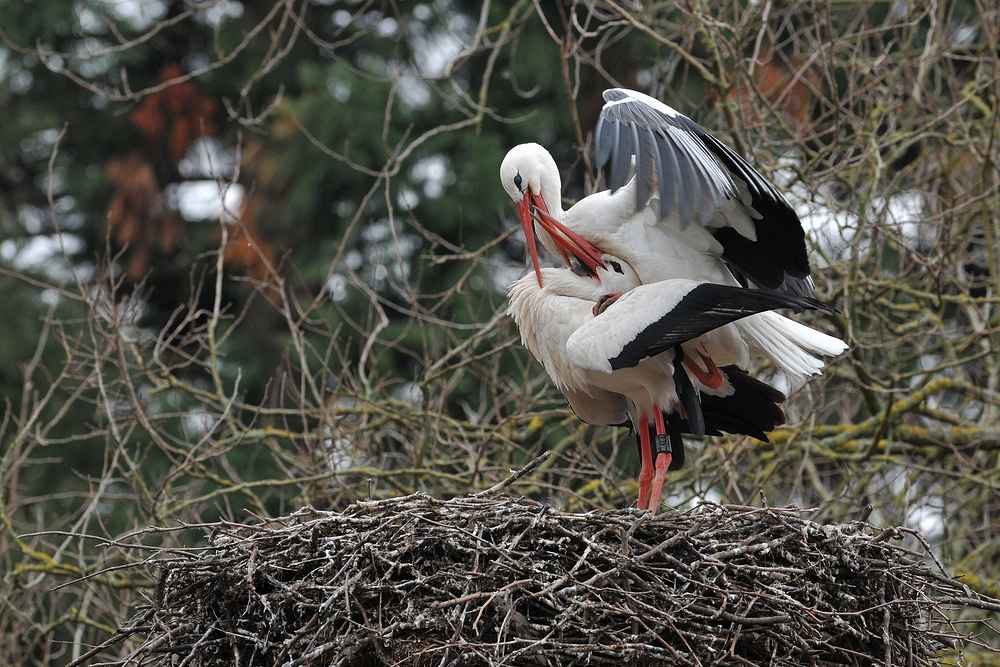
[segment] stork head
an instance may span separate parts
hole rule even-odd
[[[592,273],[598,264],[601,253],[595,246],[565,227],[559,219],[562,215],[560,178],[558,168],[550,153],[537,143],[526,143],[513,147],[505,157],[500,167],[500,176],[503,187],[516,204],[535,272],[540,286],[542,282],[539,264],[534,223],[538,222],[546,233],[537,235],[546,247],[561,254],[567,265],[571,265],[570,255],[574,256]],[[551,211],[545,200],[547,195],[551,203]]]
[[[629,264],[623,260],[610,254],[602,254],[601,263],[596,269],[596,273],[601,282],[602,291],[606,294],[622,293],[638,287],[641,283],[637,274]]]
[[[541,200],[544,207],[543,190],[550,194],[554,200],[558,198],[561,189],[558,168],[550,153],[538,143],[525,143],[516,146],[507,153],[500,167],[500,177],[504,188],[515,203],[520,203],[526,199],[534,201]]]
[[[506,155],[501,165],[500,172],[501,182],[505,190],[516,204],[535,272],[540,286],[542,283],[535,237],[532,212],[533,208],[548,212],[543,195],[543,181],[547,180],[551,181],[551,173],[555,173],[555,187],[554,200],[558,202],[561,195],[557,167],[550,153],[537,143],[525,143],[514,147]]]

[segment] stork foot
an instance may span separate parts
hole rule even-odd
[[[657,457],[655,464],[655,473],[652,484],[651,496],[649,502],[648,509],[655,515],[658,508],[660,497],[666,474],[670,466],[672,460],[672,456],[670,452],[661,452]]]
[[[705,386],[711,389],[719,389],[726,380],[711,357],[706,355],[699,350],[698,353],[705,365],[704,369],[700,367],[696,361],[690,356],[685,356],[682,361],[685,368]]]

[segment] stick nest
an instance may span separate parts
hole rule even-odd
[[[256,526],[218,524],[209,549],[163,559],[155,603],[117,636],[142,642],[122,664],[201,665],[593,665],[631,663],[644,665],[881,664],[928,665],[957,635],[948,631],[943,605],[969,604],[969,591],[926,565],[917,554],[887,541],[901,535],[862,524],[822,525],[801,518],[798,511],[704,504],[690,511],[668,512],[654,518],[634,510],[565,513],[523,498],[461,498],[443,501],[417,495],[387,501],[357,502],[338,514],[305,509],[284,520]]]

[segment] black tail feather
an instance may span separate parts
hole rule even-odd
[[[778,404],[785,400],[784,394],[763,382],[757,380],[735,366],[727,366],[720,369],[727,377],[734,390],[732,395],[725,397],[702,395],[702,407],[707,426],[729,433],[747,435],[766,442],[767,438],[766,433],[785,423],[784,414]]]
[[[706,432],[706,424],[702,409],[702,404],[699,398],[699,393],[694,387],[683,366],[682,361],[685,354],[679,344],[675,349],[675,357],[673,361],[673,373],[676,390],[680,404],[686,416],[688,425],[687,430],[694,435],[703,436]]]

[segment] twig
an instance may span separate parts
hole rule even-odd
[[[474,498],[483,498],[495,496],[522,477],[529,473],[551,456],[551,451],[545,451],[522,468],[512,474],[502,481],[483,491],[470,495]]]

